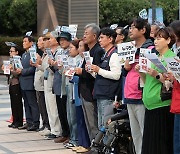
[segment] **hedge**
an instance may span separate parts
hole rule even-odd
[[[9,49],[11,49],[7,46],[6,46],[5,42],[12,42],[20,46],[21,48],[22,46],[22,41],[23,37],[0,37],[0,55],[9,55]]]
[[[5,42],[12,42],[16,44],[22,48],[23,36],[19,37],[2,37],[1,35],[0,40],[0,55],[9,55],[9,51],[10,47],[6,46]],[[34,38],[37,43],[37,37],[34,37]]]

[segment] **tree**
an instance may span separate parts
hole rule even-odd
[[[6,0],[1,0],[0,7],[1,8],[5,7],[4,10],[6,12],[3,18],[3,23],[2,27],[4,34],[13,36],[24,35],[25,33],[26,32],[32,30],[34,34],[35,32],[36,34],[37,16],[37,7],[36,0],[7,0],[7,3]]]
[[[151,8],[151,0],[100,0],[100,26],[108,26],[112,24],[117,23],[122,26],[124,26],[129,23],[129,21],[133,19],[134,17],[138,17],[139,13],[142,9],[146,9]],[[157,7],[161,7],[163,8],[164,16],[164,20],[166,25],[167,25],[174,20],[177,19],[178,11],[178,1],[176,0],[166,1],[168,0],[156,0],[156,5]]]

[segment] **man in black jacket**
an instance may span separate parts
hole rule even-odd
[[[80,95],[81,97],[83,110],[86,124],[90,139],[91,140],[95,137],[98,131],[97,124],[97,108],[96,101],[94,100],[92,95],[94,86],[94,80],[95,80],[85,69],[85,60],[81,68],[77,68],[76,71],[76,75],[77,73],[80,77],[79,88],[80,86]],[[101,58],[104,53],[104,51],[99,45],[97,40],[98,40],[100,29],[97,25],[93,24],[89,24],[85,26],[84,37],[83,36],[84,43],[88,45],[89,49],[90,55],[93,59],[92,63],[99,66]]]

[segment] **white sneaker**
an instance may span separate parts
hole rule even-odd
[[[50,134],[50,130],[47,128],[43,129],[45,130],[39,131],[40,136],[41,135],[42,136],[49,135]]]

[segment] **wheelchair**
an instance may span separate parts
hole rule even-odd
[[[130,124],[129,119],[124,119],[124,121],[123,122],[115,121],[114,130],[114,131],[107,136],[106,133],[107,130],[104,129],[99,131],[94,140],[92,141],[91,146],[91,150],[94,151],[99,154],[136,154],[135,151],[135,149],[131,135]]]

